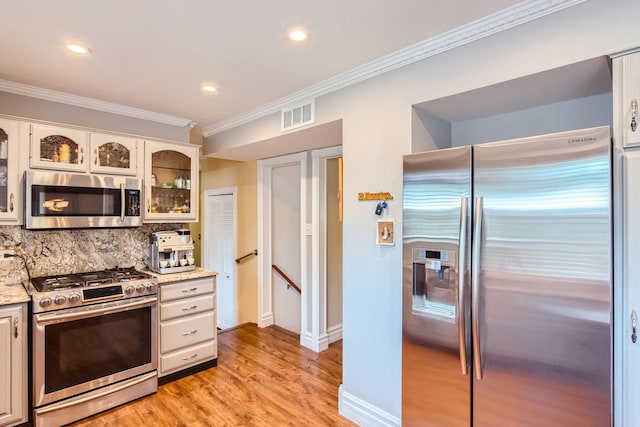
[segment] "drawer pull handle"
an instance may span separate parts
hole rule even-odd
[[[189,332],[185,332],[181,334],[184,336],[192,335],[196,333],[197,333],[197,329],[195,329]]]
[[[182,360],[187,360],[194,359],[198,355],[197,353],[190,356],[184,357],[182,357]]]
[[[197,291],[198,288],[197,287],[193,287],[193,288],[182,290],[182,293],[186,293],[193,292]]]
[[[193,306],[182,308],[182,311],[187,311],[196,309],[198,307],[197,305],[193,305]]]

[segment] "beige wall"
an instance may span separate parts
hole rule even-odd
[[[339,203],[337,197],[339,186],[339,158],[327,159],[326,179],[327,197],[327,216],[326,220],[327,226],[327,327],[329,331],[333,327],[342,326],[342,223],[339,219]]]
[[[200,189],[200,196],[198,214],[198,222],[189,223],[189,227],[191,231],[192,240],[194,241],[194,255],[196,266],[202,266],[201,249],[201,227],[200,220],[203,207],[202,202],[202,192]],[[189,130],[189,143],[195,145],[202,146],[203,142],[203,133],[201,127],[196,125]],[[199,183],[199,188],[202,189],[201,176],[202,172],[201,170],[198,177]],[[200,169],[202,169],[202,161],[200,161]]]
[[[206,190],[230,187],[237,187],[237,250],[236,257],[249,253],[257,248],[257,161],[239,162],[226,160],[203,158],[201,162],[201,194]],[[257,257],[251,257],[237,265],[236,275],[239,304],[238,323],[252,322],[257,323],[258,305],[257,278]],[[203,207],[202,199],[199,206]]]

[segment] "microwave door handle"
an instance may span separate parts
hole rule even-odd
[[[120,222],[124,224],[125,218],[125,187],[124,183],[121,183],[120,186],[121,199],[121,203]]]

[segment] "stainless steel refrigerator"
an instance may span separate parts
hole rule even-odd
[[[514,140],[413,154],[404,157],[403,200],[403,283],[402,426],[547,427],[611,426],[612,328],[611,140],[608,126]]]

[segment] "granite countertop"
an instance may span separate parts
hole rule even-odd
[[[196,267],[195,270],[186,272],[164,274],[160,274],[150,271],[144,271],[158,278],[158,284],[174,282],[207,277],[213,277],[218,274],[217,272],[199,267]]]
[[[4,305],[17,304],[22,303],[29,302],[31,299],[25,288],[21,282],[17,282],[15,283],[4,283],[0,284],[0,306]]]

